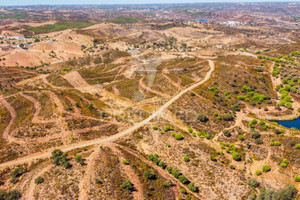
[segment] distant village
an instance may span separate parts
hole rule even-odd
[[[27,38],[23,35],[17,36],[1,36],[0,34],[0,40],[2,40],[0,47],[1,49],[5,51],[6,50],[20,48],[27,50],[29,46],[32,46],[31,42],[25,44],[25,43],[18,42],[20,43],[18,44],[17,45],[14,41],[12,44],[7,43],[5,46],[3,40],[8,41],[16,40],[20,41],[21,40],[25,40],[29,38]],[[53,43],[53,41],[46,41],[46,43]]]

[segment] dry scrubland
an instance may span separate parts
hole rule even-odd
[[[86,9],[77,9],[75,13],[61,8],[17,10],[1,9],[0,19],[2,31],[0,35],[10,37],[25,34],[25,38],[1,39],[1,46],[11,46],[0,50],[0,186],[0,199],[205,199],[257,199],[274,200],[297,199],[297,190],[300,191],[300,132],[296,129],[289,129],[268,120],[298,118],[300,110],[300,51],[300,34],[293,24],[299,18],[290,18],[277,10],[281,18],[261,10],[269,5],[242,7],[239,12],[233,4],[227,7],[221,3],[219,8],[211,6],[215,13],[191,8],[175,10],[162,8],[155,11],[153,15],[142,10],[123,10],[119,13],[95,8],[93,14]],[[241,22],[230,26],[224,22],[225,18]],[[300,6],[296,3],[294,7],[282,6],[292,13]],[[208,17],[215,20],[199,23],[194,20]],[[46,19],[60,15],[63,21]],[[243,10],[259,17],[240,14]],[[255,23],[246,21],[250,17]],[[275,11],[279,5],[273,4]],[[159,18],[164,17],[168,19],[163,21]]]

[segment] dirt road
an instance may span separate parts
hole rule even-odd
[[[9,112],[11,117],[10,121],[8,125],[5,129],[2,135],[2,136],[4,140],[8,140],[9,139],[9,135],[10,129],[13,124],[15,120],[17,115],[16,116],[16,112],[14,108],[1,96],[0,97],[0,102]]]
[[[204,79],[184,89],[177,94],[168,101],[157,110],[154,112],[146,119],[142,121],[137,123],[133,126],[129,128],[114,135],[104,138],[100,138],[93,140],[78,143],[69,145],[67,146],[62,146],[56,147],[56,149],[60,149],[65,152],[73,150],[78,148],[82,148],[93,145],[104,143],[112,142],[122,137],[127,135],[145,125],[155,118],[157,118],[164,113],[164,110],[168,108],[171,104],[177,100],[184,94],[193,89],[194,89],[204,83],[211,78],[212,73],[215,69],[215,65],[213,61],[209,60],[209,63],[210,69],[204,78]],[[36,159],[42,159],[47,158],[51,156],[51,152],[55,149],[52,148],[40,153],[34,154],[18,159],[4,163],[0,164],[0,168],[7,167],[13,165],[17,165],[32,161]]]

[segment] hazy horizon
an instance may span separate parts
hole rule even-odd
[[[125,1],[123,0],[113,0],[109,2],[102,0],[84,0],[86,1],[78,0],[24,0],[21,2],[18,0],[13,0],[9,1],[5,0],[0,0],[0,6],[16,6],[37,5],[97,5],[97,4],[101,5],[109,4],[107,5],[120,4],[170,4],[175,3],[173,4],[184,3],[225,3],[223,2],[230,3],[247,3],[256,2],[254,3],[262,2],[260,3],[267,2],[300,2],[300,0],[236,0],[238,1],[232,0],[225,0],[221,1],[215,0],[202,0],[198,1],[192,0],[163,0],[165,1],[157,0],[140,0],[142,1],[130,0]]]

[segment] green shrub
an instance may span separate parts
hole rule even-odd
[[[255,188],[259,186],[259,184],[255,178],[252,178],[248,179],[248,185],[253,188]]]
[[[36,184],[40,184],[44,182],[44,178],[43,178],[40,176],[36,178],[35,181]]]
[[[295,145],[296,149],[300,149],[300,144],[297,144]]]
[[[181,134],[176,134],[175,137],[176,140],[183,140],[184,139]]]
[[[281,146],[281,143],[279,141],[275,141],[274,144],[274,146]]]
[[[275,128],[274,131],[275,134],[279,134],[283,133],[283,131]]]
[[[184,175],[180,175],[178,178],[180,182],[184,184],[188,184],[189,182],[189,181]]]
[[[260,138],[256,138],[258,139],[255,139],[256,144],[263,144],[263,140]]]
[[[283,159],[282,163],[286,163],[287,165],[289,162],[286,158],[284,159]]]
[[[127,160],[123,160],[122,163],[126,165],[129,165],[129,162]]]
[[[263,128],[263,130],[267,130],[268,129],[268,125],[264,125]]]
[[[254,139],[260,138],[261,137],[260,133],[256,131],[252,131],[252,133],[251,137]]]
[[[172,174],[173,168],[169,166],[167,166],[166,169],[170,174]]]
[[[133,184],[129,181],[131,180],[127,180],[123,183],[122,183],[120,187],[124,189],[126,189],[130,191],[133,191],[134,189]]]
[[[10,179],[10,183],[15,184],[18,182],[18,179],[13,177],[13,178]]]
[[[287,164],[285,163],[280,163],[280,167],[285,168],[287,167]]]
[[[221,118],[225,121],[233,121],[234,120],[234,116],[231,112],[231,114],[222,115]]]
[[[300,182],[300,176],[295,176],[294,179],[296,182]]]
[[[257,124],[257,120],[255,119],[254,119],[250,122],[255,125]]]
[[[176,178],[180,178],[178,177],[182,174],[176,169],[172,169],[172,173],[171,174]]]
[[[183,159],[185,162],[189,162],[191,160],[186,156],[185,155]]]
[[[158,130],[158,127],[157,126],[153,126],[153,130]]]
[[[289,161],[287,159],[283,159],[283,160],[280,164],[280,165],[282,168],[286,168],[288,165]]]
[[[212,155],[211,154],[210,159],[213,161],[217,161],[217,159]]]
[[[198,192],[198,188],[193,184],[195,183],[189,183],[188,186],[189,190],[190,190],[194,192]]]
[[[205,132],[204,131],[203,135],[206,139],[210,139],[210,134],[209,134]]]
[[[26,172],[28,171],[23,167],[19,167],[15,169],[10,173],[10,177],[13,178],[18,178],[19,177]]]
[[[241,161],[241,157],[239,153],[235,152],[233,152],[232,155],[233,159],[237,161]]]
[[[183,188],[181,188],[180,191],[182,194],[186,194],[187,193],[185,189]]]
[[[261,175],[263,173],[259,170],[256,170],[255,173],[257,176]]]
[[[207,116],[203,114],[199,114],[197,118],[199,121],[203,122],[207,122],[208,121],[208,117]]]
[[[223,134],[227,137],[231,137],[231,135],[229,131],[230,130],[223,130]]]
[[[240,141],[244,141],[244,136],[243,135],[239,135],[238,138]]]
[[[166,164],[162,161],[161,160],[158,164],[158,166],[159,166],[164,169],[166,168]]]
[[[262,172],[267,172],[271,171],[271,169],[269,165],[263,165],[262,170],[264,171]]]
[[[271,188],[270,189],[262,188],[261,189],[257,199],[262,200],[275,200],[273,199],[280,200],[292,200],[296,197],[298,192],[295,186],[293,185],[286,185],[284,188],[277,191]]]
[[[75,157],[75,161],[79,163],[80,165],[84,165],[84,159],[83,161],[82,156],[79,155]]]
[[[62,166],[67,169],[68,168],[72,167],[70,166],[72,165],[68,162],[66,156],[67,158],[67,154],[62,152],[61,150],[57,149],[53,151],[52,154],[51,158],[53,163],[56,165],[58,165]]]
[[[144,172],[144,177],[148,179],[149,180],[155,180],[156,178],[156,176],[153,172],[147,171]]]
[[[188,131],[191,133],[193,133],[193,129],[192,128],[188,128]]]
[[[164,127],[164,132],[167,132],[174,129],[170,126],[168,125]]]
[[[16,190],[14,190],[7,192],[3,190],[0,190],[0,200],[17,200],[21,198],[21,193]]]

